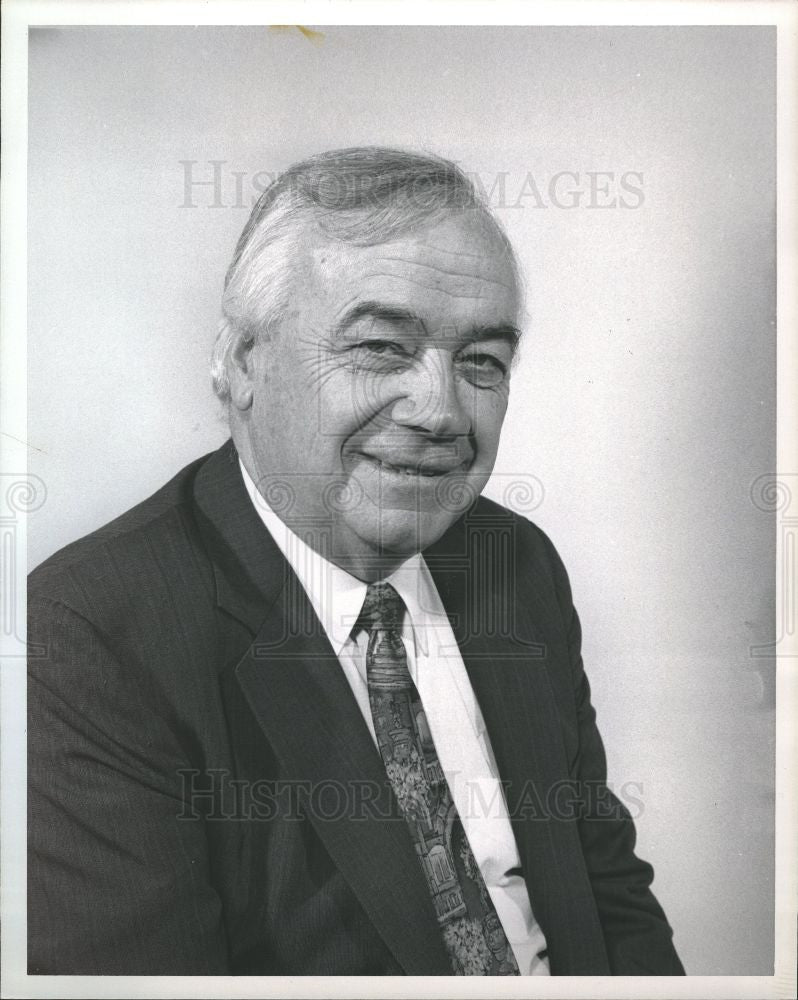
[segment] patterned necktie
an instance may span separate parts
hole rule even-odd
[[[376,736],[389,779],[405,819],[430,892],[452,967],[456,975],[519,975],[518,967],[467,839],[440,764],[419,695],[409,672],[401,631],[405,608],[401,598],[389,583],[369,584],[361,614],[351,634],[363,629],[369,633],[366,661],[369,696]]]

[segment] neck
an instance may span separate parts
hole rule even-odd
[[[353,556],[343,559],[331,558],[330,560],[350,574],[365,583],[372,583],[386,578],[410,558],[412,554],[397,555],[393,554],[378,554],[371,556]]]

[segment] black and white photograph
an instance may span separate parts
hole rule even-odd
[[[571,4],[561,19],[551,5],[475,4],[465,24],[443,3],[401,19],[392,4],[295,5],[297,25],[280,5],[114,5],[10,3],[4,33],[3,491],[3,996],[793,996],[796,940],[794,741],[798,463],[794,453],[794,223],[794,133],[785,128],[785,81],[794,80],[795,9],[787,4],[703,4]],[[472,987],[459,977],[537,977]]]

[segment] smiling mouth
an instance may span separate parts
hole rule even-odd
[[[470,462],[466,460],[453,467],[437,467],[429,465],[412,465],[391,463],[362,452],[360,456],[380,471],[394,475],[409,478],[425,478],[432,479],[439,478],[445,475],[458,472],[465,472]]]

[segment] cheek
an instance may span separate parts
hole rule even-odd
[[[396,379],[364,375],[345,368],[339,368],[329,374],[321,390],[318,405],[328,432],[334,427],[336,433],[345,436],[356,432],[375,420],[381,412],[387,412],[390,403],[401,394],[395,388]]]
[[[474,390],[470,402],[474,435],[478,442],[483,448],[496,450],[508,403],[507,393],[487,390]]]

